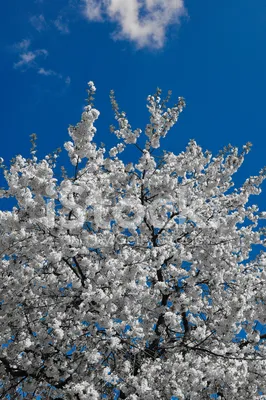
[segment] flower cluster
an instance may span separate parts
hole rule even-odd
[[[176,122],[185,105],[182,97],[174,107],[166,109],[160,90],[148,98],[150,121],[144,132],[148,138],[144,150],[137,142],[142,130],[132,131],[125,114],[120,112],[112,92],[111,99],[119,127],[115,132],[119,142],[106,157],[104,146],[99,147],[92,141],[97,129],[93,126],[100,114],[91,104],[96,90],[93,82],[89,82],[89,102],[78,124],[69,128],[70,141],[65,143],[71,163],[76,167],[74,176],[64,175],[60,181],[55,178],[55,157],[38,160],[33,149],[32,160],[17,156],[9,169],[3,167],[7,185],[0,193],[0,197],[14,197],[18,204],[10,211],[0,211],[0,397],[18,398],[22,390],[25,398],[99,399],[103,397],[112,400],[115,389],[120,399],[134,400],[189,399],[193,400],[208,399],[214,394],[220,399],[259,399],[262,392],[266,393],[265,369],[266,365],[265,335],[261,331],[261,324],[266,324],[266,258],[264,250],[252,259],[251,252],[255,245],[261,250],[266,246],[261,220],[265,218],[265,212],[260,213],[257,206],[250,204],[250,196],[259,194],[265,177],[265,170],[247,180],[240,189],[233,189],[232,175],[238,170],[250,148],[249,143],[240,151],[230,145],[215,157],[201,149],[194,140],[190,141],[185,151],[178,155],[166,151],[158,162],[152,151],[160,146],[160,141]],[[141,153],[138,161],[125,165],[119,155],[128,144],[136,145]]]

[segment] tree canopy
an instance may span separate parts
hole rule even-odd
[[[118,126],[111,128],[119,143],[109,151],[92,141],[96,132],[94,124],[100,115],[91,102],[97,88],[89,81],[88,103],[78,124],[69,128],[70,141],[64,144],[74,169],[73,177],[64,169],[61,179],[56,178],[57,151],[40,160],[36,156],[34,136],[30,159],[15,156],[9,169],[1,161],[7,186],[0,191],[1,198],[15,197],[17,203],[11,211],[0,211],[0,323],[0,398],[19,399],[23,394],[25,399],[92,399],[163,400],[204,400],[215,394],[218,399],[258,399],[266,389],[266,364],[265,337],[260,328],[266,322],[265,302],[266,290],[264,230],[260,221],[266,214],[250,203],[250,196],[260,194],[265,171],[247,179],[240,189],[233,188],[232,176],[238,170],[250,148],[249,142],[241,151],[229,145],[215,157],[201,149],[193,139],[179,155],[166,151],[159,157],[155,157],[155,150],[177,120],[185,105],[184,99],[180,97],[174,106],[168,107],[169,96],[162,101],[160,90],[148,98],[149,122],[142,133],[141,129],[132,130],[125,113],[120,111],[112,91],[110,96]],[[128,145],[136,146],[140,153],[138,161],[125,164],[120,155]],[[146,134],[146,143],[142,147],[137,139]],[[255,244],[258,250],[253,258],[251,253]]]

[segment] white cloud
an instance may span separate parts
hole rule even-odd
[[[125,39],[133,41],[140,48],[148,46],[157,48],[161,48],[164,44],[167,28],[172,24],[179,24],[182,16],[186,15],[186,11],[184,5],[184,0],[83,0],[84,6],[84,13],[87,19],[91,21],[103,21],[108,19],[117,23],[120,30],[113,35],[114,39]]]
[[[63,74],[58,73],[55,71],[51,69],[46,69],[41,67],[41,68],[38,69],[38,74],[45,76],[54,76],[60,79],[64,79],[64,81],[67,86],[70,85],[71,81],[71,79],[68,75],[65,79],[62,75]]]
[[[20,53],[19,56],[20,60],[18,62],[14,63],[14,68],[25,67],[32,67],[36,64],[34,64],[35,59],[39,56],[42,56],[47,57],[48,53],[47,50],[43,49],[36,49],[38,50],[24,52]],[[23,48],[20,50],[24,50]]]
[[[19,60],[13,65],[15,69],[19,69],[23,71],[23,72],[31,67],[33,69],[40,75],[48,77],[48,76],[52,76],[56,77],[60,79],[64,79],[66,85],[69,85],[71,81],[69,76],[65,77],[61,74],[51,69],[47,69],[39,65],[39,59],[36,58],[42,57],[46,58],[48,55],[48,51],[45,49],[40,49],[30,50],[31,43],[29,39],[25,39],[20,42],[13,44],[12,48],[18,54]]]
[[[31,17],[30,20],[31,23],[35,29],[39,32],[43,31],[47,29],[48,25],[43,15],[41,13],[38,17],[37,15]]]
[[[85,14],[88,19],[92,21],[98,21],[102,20],[102,16],[103,8],[102,10],[103,2],[104,1],[90,0],[84,0],[85,4]]]
[[[48,70],[44,68],[43,69],[42,67],[38,69],[38,74],[46,76],[55,76],[61,79],[62,79],[62,75],[58,73],[53,70],[49,69]]]
[[[17,68],[25,65],[29,66],[35,60],[36,56],[33,52],[26,52],[28,53],[24,53],[20,54],[20,61],[19,61],[13,65],[15,66],[13,67]]]
[[[31,45],[31,41],[28,39],[23,39],[23,40],[19,42],[14,44],[13,47],[14,50],[17,51],[24,51],[22,50],[26,51],[29,47]]]
[[[54,22],[55,27],[59,30],[57,31],[59,31],[64,34],[68,34],[69,33],[69,29],[68,24],[66,21],[63,21],[63,17],[60,15]]]

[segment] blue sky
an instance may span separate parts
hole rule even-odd
[[[17,154],[29,155],[29,135],[34,132],[38,135],[38,156],[42,157],[68,140],[67,126],[78,122],[82,108],[85,104],[87,82],[93,80],[97,88],[96,107],[102,112],[98,124],[97,142],[104,142],[109,148],[116,140],[109,132],[109,127],[114,121],[109,99],[109,90],[114,88],[120,108],[126,111],[133,128],[143,128],[147,122],[146,97],[155,92],[157,85],[167,94],[168,88],[173,91],[173,102],[180,96],[185,96],[187,106],[176,127],[172,129],[163,143],[164,148],[178,153],[184,149],[189,139],[194,138],[202,147],[215,153],[229,143],[240,147],[248,141],[253,142],[253,148],[236,179],[239,185],[247,176],[256,174],[266,163],[265,151],[266,137],[265,99],[266,89],[266,2],[262,0],[224,0],[220,2],[212,0],[199,1],[185,0],[110,0],[106,3],[102,0],[11,0],[0,3],[0,74],[2,94],[1,119],[1,155],[7,161]],[[262,209],[265,202],[263,194],[260,200],[256,199]],[[127,153],[126,157],[134,157],[134,149],[131,154]]]

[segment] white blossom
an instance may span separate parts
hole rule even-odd
[[[95,83],[89,82],[89,98],[79,123],[69,128],[70,139],[64,145],[75,171],[73,176],[55,177],[55,167],[51,154],[38,161],[36,155],[27,160],[20,155],[14,158],[9,169],[3,168],[7,186],[1,193],[0,197],[14,197],[17,203],[11,211],[0,211],[0,323],[0,396],[13,398],[21,388],[29,399],[33,392],[51,398],[98,400],[105,394],[107,399],[114,399],[114,389],[120,391],[120,398],[131,400],[189,399],[193,400],[206,399],[213,395],[232,400],[261,398],[259,392],[266,393],[265,375],[266,361],[265,337],[260,324],[265,325],[266,277],[265,232],[261,225],[266,213],[251,203],[251,196],[260,194],[266,171],[247,179],[239,189],[233,190],[232,176],[240,167],[250,149],[249,143],[241,151],[229,145],[214,158],[192,139],[185,150],[176,156],[173,152],[165,152],[160,159],[153,152],[178,119],[185,105],[183,97],[172,107],[166,107],[159,88],[154,96],[148,96],[149,123],[144,130],[147,140],[143,148],[138,142],[142,130],[131,128],[125,113],[120,112],[112,91],[111,100],[119,129],[113,129],[118,141],[106,157],[104,146],[98,147],[93,140],[96,133],[95,124],[100,114],[92,104],[92,96],[96,91]],[[140,152],[140,157],[125,165],[120,155],[132,143]],[[250,251],[257,247],[261,252],[254,256]]]

